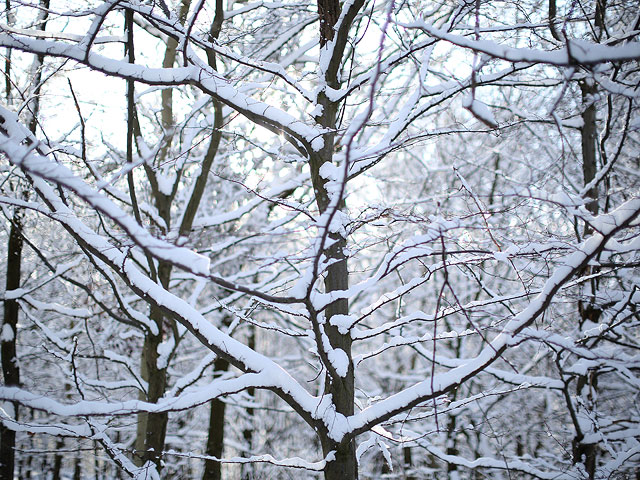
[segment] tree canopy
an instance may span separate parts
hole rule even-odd
[[[1,334],[3,383],[0,387],[0,478],[231,478],[419,479],[500,478],[573,479],[636,478],[640,460],[640,314],[640,228],[640,15],[635,1],[337,1],[107,0],[6,0],[0,28],[5,80],[0,112],[0,204],[5,220],[1,238],[4,312]]]

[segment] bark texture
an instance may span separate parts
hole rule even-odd
[[[1,344],[1,357],[4,382],[5,386],[20,386],[20,372],[16,354],[17,325],[19,314],[19,306],[17,300],[13,299],[4,300],[4,316],[2,326],[3,340]],[[22,211],[16,210],[13,215],[9,234],[6,277],[6,291],[14,290],[20,287],[21,267],[21,261],[23,245],[22,231],[23,215]],[[13,480],[15,464],[15,432],[0,422],[0,480]],[[12,406],[14,419],[18,420],[18,404],[14,402]]]
[[[216,398],[210,401],[210,414],[206,454],[217,458],[221,458],[223,454],[224,442],[224,431],[226,403],[219,398]],[[222,474],[221,463],[213,460],[206,460],[202,480],[222,480]],[[229,362],[222,358],[218,358],[214,363],[214,369],[216,373],[221,373],[227,371],[229,367]]]
[[[349,362],[346,374],[341,375],[323,358],[326,368],[324,395],[330,395],[337,411],[346,417],[354,414],[354,371],[352,361],[352,340],[349,331],[345,334],[339,332],[338,328],[330,324],[331,318],[336,315],[347,315],[349,311],[348,300],[340,299],[328,305],[325,311],[325,322],[315,327],[328,339],[332,349],[341,350],[346,354]],[[335,214],[331,210],[340,211],[345,209],[344,195],[340,198],[331,198],[327,189],[327,181],[319,174],[322,166],[333,161],[336,140],[337,120],[340,103],[332,101],[321,91],[318,96],[318,104],[322,106],[322,114],[315,120],[329,131],[324,136],[324,147],[310,156],[310,169],[317,206],[321,213]],[[349,27],[364,2],[355,1],[344,14],[341,24],[336,25],[341,13],[340,3],[335,0],[318,0],[318,9],[320,24],[320,45],[325,46],[331,42],[331,55],[325,75],[325,82],[332,88],[340,88],[340,68],[348,38]],[[359,478],[354,439],[350,438],[338,443],[322,433],[320,439],[324,455],[335,452],[335,460],[327,463],[324,474],[326,480],[349,480]],[[347,257],[345,253],[346,239],[340,233],[329,233],[323,254],[329,264],[324,276],[324,286],[326,293],[348,289],[349,278]],[[317,322],[316,312],[311,311],[312,321]]]
[[[595,96],[597,88],[586,80],[580,84],[584,109],[582,115],[583,124],[581,134],[583,181],[585,187],[593,182],[597,173],[597,130]],[[579,462],[583,464],[589,480],[595,480],[597,461],[597,448],[595,444],[585,442],[585,433],[580,425],[576,423],[576,434],[573,441],[573,459],[575,463]],[[580,317],[580,329],[587,322],[598,323],[602,312],[595,304],[595,294],[598,288],[597,279],[593,278],[585,285],[587,298],[581,298],[578,302],[578,309]],[[591,371],[577,377],[576,394],[582,397],[586,408],[594,408],[594,394],[597,388],[597,375]],[[586,208],[594,215],[599,213],[598,188],[597,183],[593,183],[593,186],[587,190],[587,195],[591,200],[586,204]],[[581,273],[586,276],[596,272],[596,267],[587,266]],[[584,236],[591,234],[593,230],[590,225],[585,225]]]

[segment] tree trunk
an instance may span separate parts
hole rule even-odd
[[[326,446],[323,445],[323,449],[327,454],[330,450],[335,452],[335,460],[328,462],[324,471],[324,478],[327,480],[349,480],[358,478],[358,471],[355,453],[355,441],[349,441],[338,445],[330,443]]]
[[[150,318],[156,325],[158,332],[155,336],[148,331],[145,335],[141,364],[142,377],[148,383],[146,401],[155,403],[164,395],[167,382],[167,365],[158,366],[158,348],[163,340],[166,319],[160,309],[152,306],[150,310]],[[142,413],[138,415],[135,462],[140,466],[150,460],[160,472],[162,465],[162,452],[164,448],[168,418],[168,412],[160,413]],[[173,117],[172,88],[161,91],[162,104],[161,119],[163,130],[167,133],[160,148],[158,163],[162,164],[169,153],[172,141]],[[164,221],[167,229],[170,229],[173,194],[167,195],[159,191],[154,191],[155,205],[159,215]],[[132,157],[134,124],[134,100],[133,83],[129,83],[127,93],[128,109],[127,154],[129,163]],[[172,265],[161,261],[158,266],[157,277],[153,281],[159,281],[163,288],[169,289]],[[177,43],[175,39],[169,37],[162,66],[169,69],[175,63]],[[127,52],[130,63],[134,62],[133,39],[133,14],[129,11],[126,20],[128,36]],[[137,221],[141,222],[135,199],[134,181],[129,173],[130,193]],[[179,19],[183,24],[190,6],[190,0],[181,0]],[[149,268],[152,278],[155,276],[153,259],[148,258]],[[152,173],[149,180],[156,177]]]
[[[96,480],[100,480],[100,471],[99,452],[98,443],[94,441],[94,454],[93,458],[94,478]]]
[[[325,379],[325,394],[330,395],[338,412],[345,416],[354,415],[354,375],[351,351],[352,340],[349,331],[345,334],[340,333],[337,327],[330,325],[331,318],[336,315],[347,315],[349,311],[348,299],[339,299],[327,306],[325,313],[325,322],[322,326],[332,348],[342,350],[349,360],[348,370],[343,377],[327,372]],[[328,462],[325,471],[325,480],[358,479],[354,440],[338,443],[328,438],[321,438],[324,456],[335,451],[335,460]],[[326,292],[340,291],[348,289],[348,279],[347,258],[345,254],[346,239],[336,233],[329,233],[328,242],[331,246],[322,252],[327,259],[334,262],[327,268],[324,284]],[[322,214],[330,208],[331,199],[326,188],[327,181],[318,173],[323,164],[332,162],[335,134],[325,134],[325,145],[318,155],[310,161],[311,175],[317,204]],[[321,120],[323,126],[331,127],[335,125],[338,105],[329,101],[323,93],[319,98],[319,103],[323,105],[323,114]],[[346,207],[343,198],[335,208],[341,210]]]
[[[341,334],[336,327],[330,325],[330,319],[337,314],[348,315],[348,303],[346,299],[341,299],[328,306],[326,310],[326,321],[324,325],[324,330],[333,349],[340,349],[346,354],[349,361],[348,371],[344,377],[336,376],[327,373],[325,377],[325,394],[330,395],[338,412],[345,416],[354,415],[354,375],[351,351],[352,340],[349,334]],[[323,452],[326,456],[331,450],[336,452],[335,460],[327,464],[325,475],[325,480],[352,479],[358,479],[358,472],[355,451],[355,441],[351,440],[337,444],[328,438],[323,441]],[[347,261],[344,254],[345,239],[333,235],[331,240],[336,242],[325,252],[326,257],[339,260],[328,268],[325,280],[325,290],[329,292],[348,289],[348,281]]]
[[[152,413],[140,414],[140,421],[138,426],[139,436],[137,440],[137,448],[140,453],[139,446],[143,440],[142,457],[142,464],[151,461],[160,469],[168,416],[166,412]],[[166,384],[166,368],[158,368],[158,347],[162,341],[162,329],[159,335],[146,335],[144,343],[142,365],[142,377],[148,384],[146,402],[155,403],[164,395]],[[161,324],[161,319],[156,325]]]
[[[20,380],[20,373],[16,355],[17,325],[19,314],[19,305],[15,299],[4,300],[4,315],[1,333],[1,361],[5,386],[19,386]],[[21,265],[21,258],[23,247],[22,231],[23,211],[15,210],[12,218],[9,236],[8,245],[6,279],[6,291],[14,290],[20,287]],[[15,432],[0,423],[0,480],[13,480],[15,463]],[[9,403],[13,412],[10,412],[14,419],[18,420],[18,402]]]
[[[328,305],[325,311],[325,320],[321,327],[329,342],[332,349],[344,352],[348,360],[348,369],[344,375],[340,375],[327,365],[327,372],[325,376],[325,394],[330,395],[337,412],[345,416],[354,415],[354,373],[351,348],[352,340],[349,332],[343,334],[334,326],[329,323],[334,315],[349,315],[348,299],[339,299]],[[330,208],[335,208],[339,212],[345,209],[344,195],[334,205],[326,187],[327,181],[320,174],[321,167],[328,163],[332,163],[336,139],[337,114],[341,103],[331,101],[323,90],[318,95],[318,103],[322,108],[322,113],[315,120],[330,132],[323,136],[324,146],[320,151],[310,156],[309,162],[312,181],[318,207],[321,213],[328,212]],[[340,88],[339,70],[348,35],[348,28],[335,31],[336,23],[341,14],[341,8],[339,0],[318,0],[318,12],[320,20],[320,47],[334,41],[331,58],[327,67],[324,80],[330,88]],[[356,457],[355,439],[351,438],[338,443],[324,435],[319,435],[325,457],[331,452],[335,452],[335,459],[326,464],[324,474],[326,480],[354,480],[358,478],[358,469]],[[345,253],[346,239],[341,234],[332,232],[328,234],[327,247],[322,253],[331,264],[326,271],[324,282],[325,292],[348,290],[348,274],[347,257]],[[348,27],[361,7],[363,2],[356,1],[348,7],[343,17],[343,26]]]
[[[82,472],[81,467],[81,457],[79,456],[75,458],[74,463],[74,467],[73,480],[81,480],[82,476],[81,477]]]
[[[210,415],[206,455],[221,458],[223,454],[224,442],[224,433],[225,413],[226,403],[219,398],[216,398],[210,401]],[[221,480],[222,476],[221,471],[221,463],[213,460],[206,460],[202,480]],[[229,362],[222,358],[218,358],[214,363],[214,369],[215,373],[222,373],[227,371],[229,367]]]
[[[142,355],[141,368],[142,377],[147,383],[147,392],[145,400],[151,403],[156,403],[165,393],[167,378],[166,366],[158,366],[158,348],[163,340],[165,319],[161,310],[153,306],[150,310],[150,318],[156,325],[158,332],[156,336],[148,332],[145,336]],[[142,413],[138,415],[136,446],[138,464],[142,465],[148,461],[154,462],[159,472],[162,466],[162,452],[164,447],[168,417],[168,412]],[[168,290],[172,266],[163,262],[158,266],[158,279],[164,288]]]
[[[407,446],[403,448],[404,472],[405,470],[405,480],[416,480],[416,478],[413,474],[413,465],[412,452],[411,447]]]
[[[32,473],[34,460],[34,456],[30,453],[24,453],[20,458],[18,472],[18,478],[26,480],[30,480]],[[28,436],[25,443],[25,448],[30,451],[34,451],[34,442],[32,436]],[[33,411],[31,411],[29,417],[34,419]]]
[[[163,321],[163,315],[156,308],[152,307],[151,319],[155,321],[159,331],[158,335],[147,334],[144,341],[141,370],[142,376],[148,385],[145,401],[155,404],[164,394],[166,386],[166,368],[158,368],[158,348],[162,341],[163,331],[162,327]],[[152,461],[160,470],[162,453],[164,446],[168,416],[166,412],[159,413],[142,413],[138,415],[138,420],[136,444],[138,462],[141,466],[148,461]]]
[[[20,380],[20,374],[16,356],[17,326],[19,311],[19,306],[16,300],[11,299],[4,302],[4,316],[0,333],[0,353],[5,386],[19,386]],[[17,289],[20,285],[21,259],[23,247],[22,228],[23,211],[15,210],[11,222],[8,244],[6,280],[6,291]],[[0,480],[7,479],[13,480],[15,465],[15,432],[0,423]],[[33,83],[36,87],[28,106],[29,113],[27,120],[29,129],[34,135],[37,127],[37,117],[39,109],[39,96],[41,88],[42,78],[41,68],[44,62],[44,55],[38,55],[31,66],[34,73]],[[38,30],[44,31],[48,20],[49,0],[40,0],[42,8],[38,15]],[[10,62],[8,54],[5,66],[7,82],[5,87],[8,104],[10,101],[11,84],[10,79]],[[11,405],[13,419],[18,420],[18,403],[14,401]],[[10,1],[5,2],[8,16],[10,11]],[[24,199],[28,200],[28,193],[24,192]]]
[[[597,88],[586,81],[582,81],[580,85],[582,91],[583,103],[587,105],[582,114],[583,124],[581,131],[581,136],[583,167],[583,176],[585,186],[590,183],[594,179],[597,172],[597,156],[596,137],[597,133],[596,114],[596,109],[594,97],[597,92]],[[588,210],[594,215],[598,215],[598,191],[597,186],[592,186],[587,193],[591,201],[586,205]]]
[[[60,480],[61,478],[62,460],[64,459],[60,453],[55,453],[54,458],[53,471],[52,480]],[[60,437],[55,444],[55,449],[58,450],[62,449],[64,446],[64,440]]]
[[[145,332],[141,362],[141,376],[147,383],[146,395],[141,392],[139,399],[155,404],[164,394],[166,386],[166,365],[158,365],[158,348],[163,340],[164,326],[165,320],[162,311],[152,305],[149,317],[155,324],[157,331],[156,335],[149,331]],[[165,411],[161,413],[139,413],[138,417],[134,457],[134,462],[140,466],[151,460],[160,472],[162,464],[161,460],[164,447],[168,415]],[[133,81],[128,81],[126,94],[128,115],[127,126],[127,162],[131,164],[133,156],[134,108],[134,85]],[[161,262],[156,273],[153,260],[148,256],[149,268],[153,280],[160,282],[164,288],[168,288],[172,268],[170,264]],[[129,9],[125,15],[125,24],[127,35],[126,53],[130,63],[134,63],[135,57],[133,35],[133,13]],[[156,206],[159,213],[166,222],[167,228],[170,224],[170,201],[166,195],[159,195],[156,199]],[[137,222],[142,224],[138,208],[133,175],[129,172],[128,177],[130,198]]]
[[[251,455],[253,442],[254,424],[253,426],[254,409],[250,407],[246,409],[247,424],[242,432],[245,445],[245,449],[242,453],[243,458]],[[241,480],[252,480],[254,477],[253,465],[249,463],[242,465]],[[252,349],[255,350],[256,344],[256,327],[253,325],[249,325],[249,332],[247,341],[247,345]],[[255,393],[255,388],[249,388],[247,391],[248,396],[253,401]]]
[[[447,455],[453,456],[457,456],[459,453],[456,437],[456,426],[457,418],[454,414],[450,414],[447,426],[447,438],[446,451]],[[452,480],[458,477],[458,464],[451,462],[447,462],[447,478]]]
[[[583,124],[581,132],[583,179],[585,187],[595,179],[597,171],[597,146],[596,137],[597,133],[596,110],[594,99],[597,89],[587,81],[583,81],[580,85],[582,92],[583,104],[587,105],[582,114]],[[597,460],[597,449],[595,444],[582,442],[586,433],[577,427],[573,445],[573,462],[582,462],[589,479],[595,480]],[[598,324],[602,311],[595,305],[595,294],[598,288],[597,280],[593,278],[583,287],[591,290],[587,292],[590,298],[585,300],[581,298],[578,302],[580,329],[588,321]],[[580,375],[577,380],[577,396],[584,396],[584,405],[588,408],[592,408],[594,400],[592,394],[596,387],[596,376],[590,371],[585,375]],[[597,215],[599,211],[598,194],[598,185],[594,185],[586,192],[591,201],[585,206],[593,215]],[[583,270],[582,275],[588,275],[595,272],[595,267],[588,266]],[[585,236],[593,232],[591,226],[586,225],[584,231]]]

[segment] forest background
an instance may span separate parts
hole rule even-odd
[[[637,479],[640,464],[639,193],[640,169],[640,12],[635,0],[422,1],[320,0],[316,3],[224,0],[139,1],[7,0],[0,24],[4,84],[0,114],[0,206],[5,220],[0,233],[3,285],[0,479],[317,478],[348,480],[358,478]]]

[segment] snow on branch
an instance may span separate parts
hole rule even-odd
[[[435,378],[425,380],[364,409],[351,417],[342,425],[343,429],[336,429],[332,433],[336,439],[359,434],[384,421],[423,402],[440,396],[468,380],[503,356],[505,351],[518,342],[517,334],[530,325],[544,312],[560,288],[567,282],[604,248],[609,240],[618,232],[630,226],[640,214],[640,197],[628,201],[609,214],[603,214],[598,217],[601,228],[599,232],[586,239],[576,251],[564,257],[562,265],[558,267],[546,282],[542,290],[530,303],[505,325],[501,332],[473,359],[445,373],[437,374]]]
[[[251,120],[277,133],[283,132],[294,141],[298,149],[305,152],[321,149],[323,130],[310,126],[286,112],[270,104],[245,95],[193,53],[189,58],[196,64],[184,67],[166,68],[151,68],[121,60],[112,59],[91,51],[86,51],[82,46],[65,42],[37,39],[11,33],[1,33],[0,38],[0,46],[48,56],[67,58],[79,62],[107,75],[131,80],[150,85],[193,85],[218,99],[228,106],[244,115]]]
[[[467,37],[449,33],[423,21],[418,21],[413,23],[401,24],[407,28],[415,28],[420,29],[432,36],[470,50],[512,62],[540,63],[559,66],[594,65],[611,62],[626,62],[640,59],[640,42],[630,42],[622,46],[612,46],[590,43],[575,39],[568,39],[564,48],[554,51],[548,51],[526,48],[513,48],[487,40],[473,40]]]

